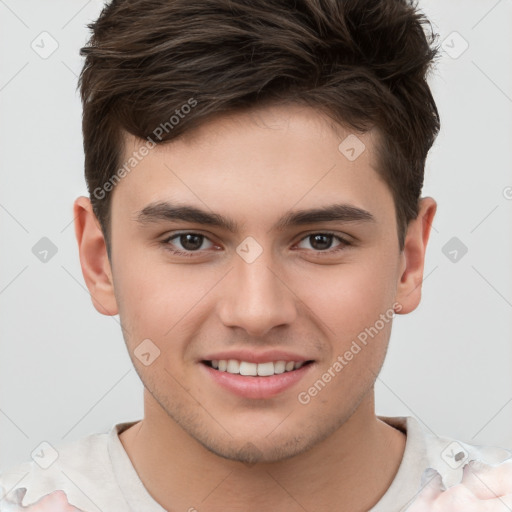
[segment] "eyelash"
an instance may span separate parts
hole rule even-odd
[[[180,232],[172,235],[163,240],[162,243],[166,250],[177,256],[192,257],[203,252],[199,250],[195,251],[184,251],[177,249],[171,249],[169,242],[174,239],[178,238],[181,236],[190,234],[203,237],[204,239],[209,240],[207,236],[200,233],[192,232]],[[306,239],[315,235],[326,235],[331,236],[341,242],[342,246],[334,249],[318,250],[313,250],[313,252],[320,255],[323,254],[331,255],[340,251],[345,250],[345,247],[349,247],[353,244],[341,236],[329,231],[320,231],[318,232],[313,232],[306,235],[297,243],[299,243]]]

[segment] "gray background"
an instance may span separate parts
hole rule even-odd
[[[99,15],[102,1],[0,0],[0,231],[1,238],[0,297],[0,471],[26,459],[43,440],[54,444],[111,428],[114,423],[138,419],[142,414],[142,387],[126,351],[117,317],[104,317],[94,310],[82,277],[72,221],[72,200],[86,194],[81,135],[81,109],[76,84],[82,61],[77,52],[89,37],[85,25]],[[376,387],[378,415],[415,415],[428,431],[474,443],[499,445],[512,448],[512,142],[512,0],[432,0],[419,2],[436,26],[446,51],[430,82],[442,117],[442,131],[429,156],[424,193],[438,200],[438,210],[427,255],[422,305],[410,315],[396,317],[388,357]],[[31,251],[42,237],[48,237],[59,251],[44,264]],[[50,56],[37,54],[51,50],[55,40],[59,46]],[[468,248],[462,257],[461,244]]]

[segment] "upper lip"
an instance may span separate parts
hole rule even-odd
[[[288,351],[275,349],[263,351],[257,351],[246,349],[240,349],[242,350],[223,351],[210,354],[201,359],[202,361],[223,360],[233,360],[244,361],[254,363],[260,363],[280,361],[287,361],[302,362],[311,361],[312,358],[305,357]]]

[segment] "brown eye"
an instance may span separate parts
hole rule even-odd
[[[203,242],[204,238],[202,235],[192,234],[183,234],[179,236],[179,241],[184,249],[193,251],[198,250],[201,246]]]
[[[333,233],[312,233],[305,237],[299,242],[298,247],[301,249],[311,249],[315,253],[319,254],[324,253],[327,255],[340,251],[352,244],[349,241],[340,236]],[[334,245],[333,242],[337,242]]]
[[[316,252],[327,251],[334,247],[334,251],[341,249],[345,246],[350,245],[350,243],[339,236],[332,233],[315,233],[307,236],[299,242],[299,247],[305,249],[312,248]],[[339,242],[333,246],[333,243],[336,239]],[[309,244],[310,247],[303,245],[304,243]]]
[[[318,250],[325,250],[330,248],[333,240],[333,236],[331,235],[320,234],[316,234],[309,237],[312,247]]]
[[[212,248],[214,244],[204,235],[197,233],[187,232],[185,233],[180,233],[172,235],[163,241],[163,244],[172,252],[179,254],[191,254],[195,252],[202,252],[202,250]]]

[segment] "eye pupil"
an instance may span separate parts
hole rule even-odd
[[[313,248],[320,250],[324,250],[330,248],[332,243],[333,235],[323,234],[316,234],[310,236],[311,244]]]
[[[195,234],[184,234],[180,236],[180,242],[183,247],[187,250],[196,250],[200,248],[202,244],[203,240],[203,236]]]

